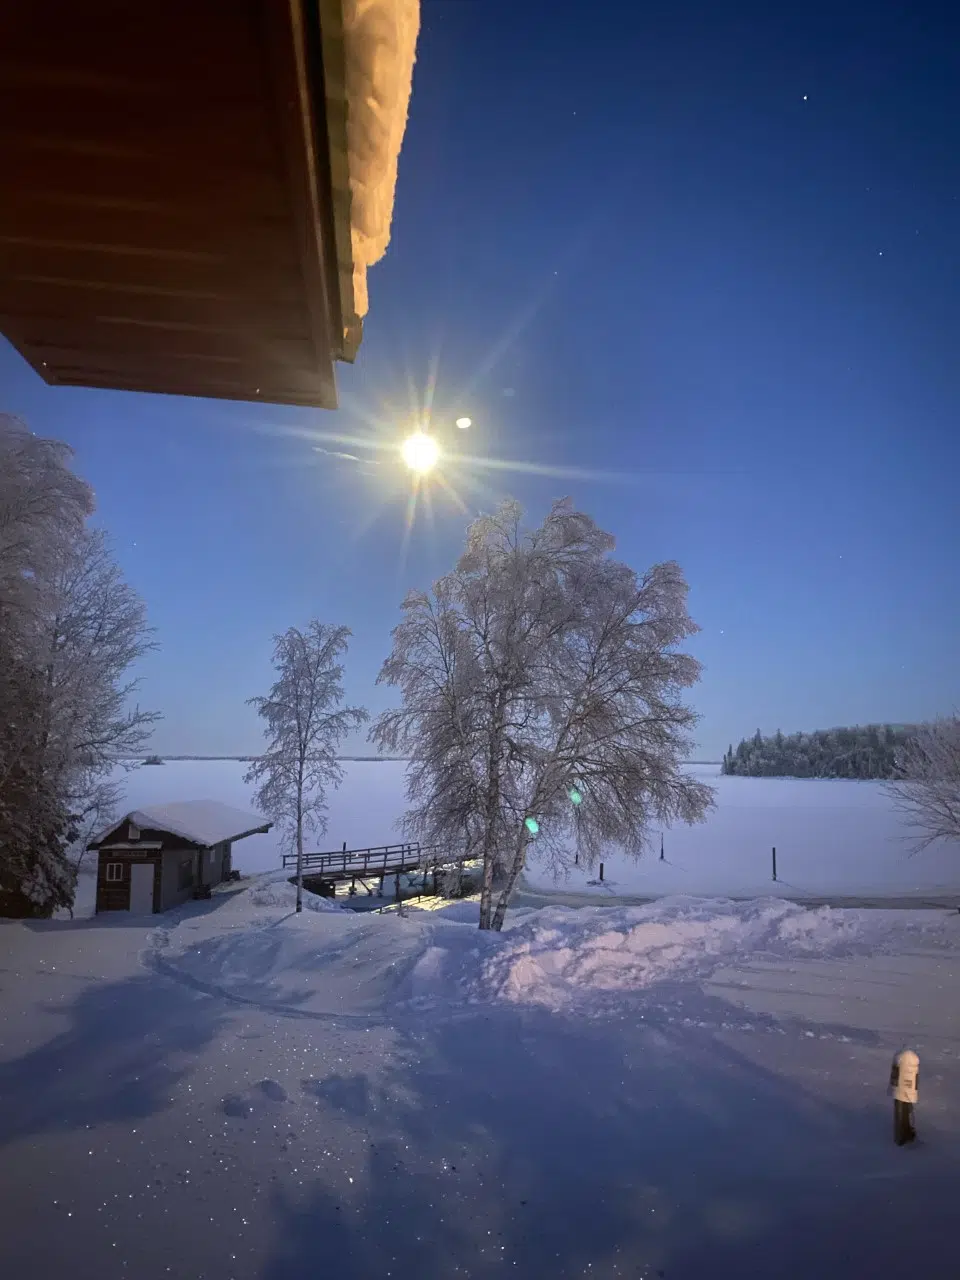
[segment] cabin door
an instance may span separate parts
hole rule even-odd
[[[130,912],[137,915],[152,914],[154,909],[154,867],[152,863],[132,863],[131,868],[130,903]]]

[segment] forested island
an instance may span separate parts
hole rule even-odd
[[[754,737],[741,740],[735,749],[731,744],[723,759],[722,770],[723,775],[766,777],[885,779],[893,776],[896,752],[916,730],[916,726],[882,724],[823,730],[785,735],[778,730],[774,736],[764,737],[758,729]]]

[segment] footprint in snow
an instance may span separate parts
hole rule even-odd
[[[228,1116],[242,1118],[246,1118],[252,1114],[253,1108],[246,1100],[236,1095],[230,1095],[223,1099],[222,1106],[223,1113]]]
[[[263,1079],[257,1086],[264,1095],[271,1100],[277,1102],[283,1102],[287,1100],[288,1096],[283,1087],[276,1081],[269,1079]]]

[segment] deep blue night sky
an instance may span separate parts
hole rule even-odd
[[[314,615],[353,627],[348,691],[376,711],[390,695],[372,686],[406,587],[427,584],[454,561],[467,517],[434,485],[431,523],[422,507],[403,557],[404,493],[392,461],[369,468],[316,451],[292,426],[358,438],[375,418],[381,439],[408,426],[436,368],[435,426],[467,412],[476,424],[462,444],[478,455],[607,474],[584,479],[472,468],[455,479],[472,510],[510,493],[540,518],[550,498],[567,493],[617,536],[619,554],[638,567],[675,557],[687,572],[704,676],[692,699],[703,714],[698,755],[714,757],[749,732],[928,717],[960,704],[960,432],[960,10],[956,5],[665,3],[594,7],[543,0],[426,0],[391,250],[370,276],[371,312],[357,366],[340,370],[342,409],[337,414],[47,387],[0,341],[0,407],[73,444],[127,576],[145,598],[161,650],[144,662],[142,701],[166,714],[154,740],[158,751],[236,754],[259,748],[256,718],[243,699],[266,689],[272,633]]]

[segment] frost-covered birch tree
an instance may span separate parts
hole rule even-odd
[[[91,488],[70,470],[71,449],[63,442],[37,437],[17,418],[0,413],[0,620],[5,640],[20,632],[20,640],[27,636],[41,606],[40,598],[64,542],[79,533],[95,507]]]
[[[907,821],[917,831],[916,850],[921,850],[938,840],[960,841],[960,716],[953,714],[922,726],[898,751],[896,757],[897,776],[886,785]]]
[[[700,664],[677,647],[698,629],[686,612],[687,585],[676,563],[657,564],[641,574],[613,558],[614,539],[567,501],[560,501],[538,528],[526,530],[519,505],[511,501],[469,527],[466,549],[454,570],[427,592],[410,592],[379,680],[400,689],[400,706],[379,716],[370,733],[380,747],[409,755],[407,834],[483,860],[480,928],[500,929],[512,891],[531,852],[561,872],[569,864],[576,831],[582,863],[592,866],[603,848],[613,846],[638,857],[646,847],[651,822],[700,821],[712,803],[712,791],[682,771],[697,717],[682,696],[699,678]]]
[[[313,620],[303,630],[292,627],[274,639],[273,663],[277,676],[268,696],[248,699],[265,723],[267,750],[252,764],[244,779],[256,787],[256,804],[279,825],[286,842],[296,850],[297,912],[302,911],[303,849],[305,832],[322,833],[326,828],[326,791],[339,786],[344,774],[336,756],[342,737],[368,719],[365,708],[341,706],[343,698],[341,655],[347,651],[350,629]]]
[[[112,560],[104,533],[85,527],[93,506],[92,490],[69,469],[71,450],[59,442],[37,438],[18,420],[0,417],[0,913],[45,915],[72,903],[76,874],[66,851],[108,809],[115,795],[111,777],[121,754],[139,749],[155,716],[128,705],[137,681],[128,679],[128,668],[150,648],[143,606]]]
[[[112,814],[121,792],[116,770],[143,751],[159,715],[142,709],[134,699],[140,681],[130,671],[154,648],[143,602],[122,576],[103,530],[86,528],[61,549],[52,576],[52,608],[46,627],[46,708],[44,725],[46,766],[70,809],[72,826],[77,830],[78,869],[87,837]]]

